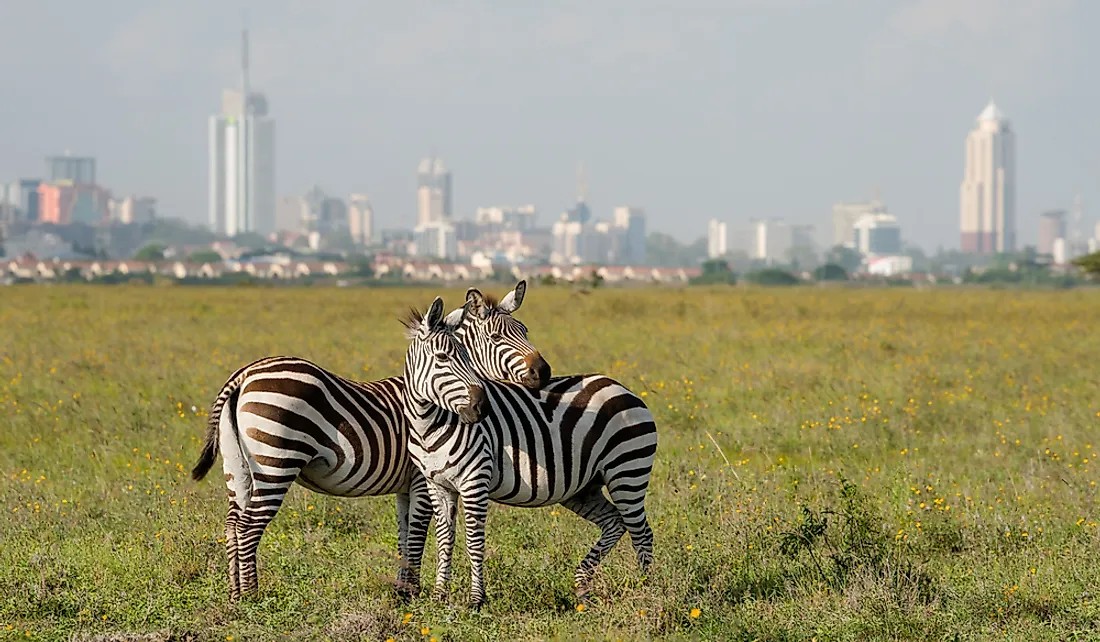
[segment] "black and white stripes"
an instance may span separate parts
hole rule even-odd
[[[444,395],[447,390],[476,387],[476,374],[469,358],[455,358],[443,347],[448,343],[459,345],[456,328],[472,354],[493,354],[483,343],[499,339],[496,326],[477,322],[476,308],[482,304],[479,292],[471,291],[466,302],[472,319],[456,325],[457,312],[440,321],[430,310],[411,333],[405,368],[405,411],[410,423],[410,454],[427,481],[434,506],[439,550],[435,597],[445,597],[450,577],[457,499],[462,498],[468,554],[472,565],[471,604],[479,607],[484,601],[483,566],[488,500],[527,508],[560,504],[600,527],[602,535],[578,567],[574,579],[582,595],[598,563],[625,532],[630,533],[643,572],[652,560],[653,536],[645,514],[645,499],[657,441],[653,417],[640,398],[612,379],[598,374],[553,378],[540,393],[517,385],[481,381],[488,408],[473,414],[468,401]],[[610,500],[602,492],[606,486]]]
[[[419,591],[419,567],[433,510],[425,481],[408,457],[408,425],[404,410],[405,378],[397,377],[364,383],[341,378],[308,361],[293,357],[270,357],[249,364],[231,375],[212,404],[204,448],[191,476],[196,480],[204,478],[221,451],[230,504],[225,524],[231,600],[257,590],[256,552],[265,528],[275,516],[294,481],[314,491],[335,496],[350,497],[397,494],[398,545],[402,559],[397,588],[406,596]],[[526,367],[485,375],[537,387],[549,377],[549,368],[524,336],[488,349],[506,362],[534,364],[536,377]],[[468,405],[467,414],[484,407],[483,393],[460,389],[443,390],[438,401]],[[439,351],[465,358],[466,350],[444,342]],[[449,320],[456,326],[463,325],[463,310]],[[523,282],[516,288],[522,301]],[[436,311],[442,317],[442,301]]]
[[[345,497],[397,494],[399,547],[404,563],[397,577],[400,591],[413,594],[419,586],[419,567],[432,510],[423,479],[409,461],[407,446],[407,424],[402,416],[404,381],[399,377],[364,383],[343,379],[308,361],[292,357],[271,357],[249,364],[231,375],[212,406],[205,448],[191,476],[197,480],[206,476],[220,449],[230,504],[225,524],[231,599],[257,591],[256,552],[264,530],[277,513],[292,483],[297,482],[316,492]]]

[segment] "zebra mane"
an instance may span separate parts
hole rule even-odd
[[[490,309],[494,309],[498,307],[500,302],[499,298],[497,296],[490,294],[483,294],[484,303],[486,307]]]
[[[406,329],[406,338],[412,340],[417,336],[424,317],[424,313],[415,307],[411,307],[404,316],[399,319]]]

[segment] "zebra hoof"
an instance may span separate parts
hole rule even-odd
[[[468,608],[473,611],[480,611],[486,602],[484,598],[480,600],[471,600],[468,604]]]
[[[446,589],[436,588],[433,592],[431,597],[432,601],[442,603],[446,603],[448,596]]]

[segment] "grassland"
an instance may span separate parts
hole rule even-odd
[[[295,488],[261,545],[261,597],[235,606],[228,605],[221,535],[225,492],[217,478],[194,484],[185,474],[198,455],[207,406],[230,371],[254,358],[277,353],[302,355],[346,376],[368,379],[399,373],[405,345],[396,317],[409,304],[425,306],[436,291],[84,287],[0,288],[0,639],[64,640],[110,633],[159,633],[150,639],[242,640],[299,639],[493,640],[520,639],[881,640],[1064,640],[1100,638],[1100,537],[1097,526],[1100,420],[1096,367],[1100,360],[1100,294],[1086,292],[769,290],[597,291],[586,295],[549,287],[531,289],[520,315],[557,373],[605,371],[645,396],[659,423],[660,443],[648,501],[658,547],[652,575],[640,582],[625,540],[602,567],[594,605],[578,611],[571,587],[572,568],[597,536],[592,527],[564,510],[492,508],[489,522],[488,607],[478,614],[464,609],[467,563],[460,553],[451,605],[395,602],[390,589],[396,543],[392,498],[334,499]],[[423,580],[432,581],[434,556],[431,545]],[[447,291],[448,304],[461,302],[461,291]]]

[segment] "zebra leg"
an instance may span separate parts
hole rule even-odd
[[[225,422],[223,421],[219,437],[229,506],[225,523],[225,543],[228,562],[228,572],[230,588],[230,601],[235,602],[241,598],[238,530],[252,492],[253,482],[248,462],[243,453],[234,431],[225,429]]]
[[[467,552],[471,565],[471,588],[469,600],[469,606],[474,609],[479,609],[485,604],[485,593],[483,577],[485,546],[485,528],[489,501],[488,489],[482,484],[462,489],[462,496]]]
[[[396,514],[398,530],[398,569],[396,581],[396,588],[398,595],[401,599],[408,599],[413,596],[409,582],[408,540],[409,512],[410,499],[408,490],[403,490],[396,493]]]
[[[624,478],[612,479],[608,484],[608,490],[631,538],[637,557],[638,563],[643,575],[647,572],[653,557],[653,533],[648,521],[645,509],[645,498],[648,482],[648,477],[640,482],[633,478]]]
[[[604,496],[600,485],[595,485],[561,503],[564,507],[592,523],[601,529],[600,537],[580,563],[575,572],[575,590],[578,597],[584,597],[590,589],[590,581],[602,559],[610,552],[626,531],[626,527],[622,517],[614,505]]]
[[[230,498],[228,511],[225,523],[225,544],[228,563],[228,569],[230,589],[230,601],[234,602],[240,599],[240,579],[237,546],[237,527],[241,512],[234,499]]]
[[[406,543],[407,553],[407,575],[410,593],[414,597],[420,593],[420,584],[421,564],[427,536],[433,513],[433,505],[427,482],[419,472],[414,470],[410,480]]]
[[[257,563],[257,551],[265,529],[275,516],[281,506],[290,487],[298,477],[299,469],[271,469],[272,473],[253,471],[254,484],[251,497],[242,519],[238,522],[237,535],[241,590],[243,595],[254,595],[258,593]]]
[[[437,573],[432,599],[438,601],[445,601],[447,597],[449,584],[451,576],[451,564],[456,532],[456,510],[458,493],[429,481],[427,483],[431,495],[436,524],[437,549]]]

